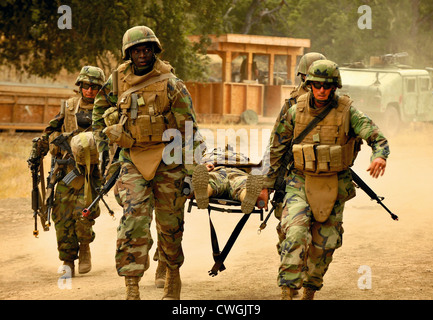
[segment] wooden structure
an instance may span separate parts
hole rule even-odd
[[[238,120],[243,111],[250,109],[256,112],[259,117],[275,117],[286,99],[294,87],[295,79],[295,73],[298,57],[304,55],[304,49],[310,47],[310,39],[302,39],[279,37],[235,34],[227,34],[219,36],[210,35],[212,41],[207,50],[207,54],[217,54],[222,60],[222,81],[202,83],[194,82],[186,82],[192,97],[196,112],[200,120],[205,121],[209,117],[213,120]],[[259,83],[252,81],[253,55],[268,55],[268,68],[267,83]],[[232,82],[232,60],[241,55],[246,56],[247,70],[247,80],[242,82]],[[285,56],[286,66],[286,77],[289,84],[283,85],[274,83],[274,65],[276,56]],[[199,36],[190,36],[190,41],[195,42],[199,41]]]
[[[74,95],[73,89],[61,87],[39,85],[41,86],[31,85],[27,85],[12,83],[0,83],[0,131],[5,129],[10,131],[21,130],[43,130],[59,111],[60,110],[61,100],[66,99]]]

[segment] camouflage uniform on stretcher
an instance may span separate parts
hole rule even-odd
[[[209,184],[212,188],[214,190],[213,197],[218,198],[231,199],[236,201],[240,201],[239,197],[242,190],[245,188],[248,175],[252,168],[248,165],[249,159],[245,156],[239,153],[234,152],[228,148],[224,151],[219,148],[215,148],[210,152],[205,154],[202,163],[210,163],[214,164],[214,169],[209,172]]]

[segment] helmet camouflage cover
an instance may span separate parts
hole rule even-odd
[[[100,85],[101,87],[104,85],[105,81],[105,76],[103,70],[97,67],[91,66],[84,66],[81,70],[76,80],[75,85],[79,86],[81,82]]]
[[[335,83],[338,88],[342,88],[342,83],[339,68],[337,64],[329,60],[318,60],[313,62],[310,67],[306,79],[306,85],[309,81],[328,82]]]
[[[125,33],[123,37],[122,44],[122,60],[128,60],[129,56],[128,49],[136,45],[141,43],[152,42],[156,43],[156,47],[154,49],[154,53],[161,53],[162,49],[161,45],[153,30],[148,27],[144,26],[135,26],[135,27],[128,29]]]
[[[296,73],[298,77],[301,73],[302,74],[306,75],[310,66],[314,61],[321,60],[326,60],[326,57],[322,54],[315,52],[310,52],[302,56],[299,62]]]

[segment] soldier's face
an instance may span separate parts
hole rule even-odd
[[[332,90],[335,88],[335,85],[329,83],[323,82],[313,82],[312,81],[311,86],[313,93],[314,96],[317,101],[324,101],[328,100]]]
[[[90,85],[86,83],[82,83],[81,85],[81,89],[83,97],[91,99],[94,99],[96,96],[100,88],[100,86],[96,85]]]
[[[137,45],[131,48],[130,51],[131,58],[136,67],[141,68],[146,67],[150,64],[151,64],[153,56],[153,46],[150,44],[143,44],[141,45]]]

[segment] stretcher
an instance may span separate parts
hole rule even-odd
[[[216,198],[209,198],[209,204],[207,209],[209,218],[210,228],[211,242],[213,254],[214,264],[210,271],[208,272],[210,276],[214,277],[220,272],[226,269],[224,265],[224,261],[245,224],[252,214],[260,214],[260,221],[263,221],[263,209],[255,207],[250,214],[244,214],[240,208],[242,203],[239,201]],[[212,222],[211,215],[212,210],[221,212],[234,213],[242,213],[243,215],[235,227],[222,251],[220,249],[215,228]],[[188,209],[190,213],[193,206],[198,207],[194,198],[189,200]]]

